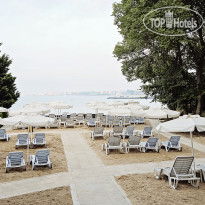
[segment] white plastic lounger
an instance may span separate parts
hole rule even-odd
[[[135,124],[133,125],[138,124],[138,121],[136,117],[135,116],[131,116],[130,119],[130,124]]]
[[[76,119],[76,124],[80,125],[81,124],[85,125],[83,124],[85,124],[84,117],[82,116],[77,116]]]
[[[122,125],[125,126],[129,126],[130,124],[130,117],[124,117],[126,118],[122,117]]]
[[[120,152],[121,153],[123,148],[122,143],[119,141],[121,141],[121,137],[120,136],[114,137],[115,136],[110,136],[108,140],[108,143],[106,143],[102,144],[102,150],[106,149],[104,150],[106,150],[106,155],[108,155],[110,150],[118,149]]]
[[[120,126],[121,124],[121,122],[119,118],[115,118],[112,122],[112,127],[116,126]]]
[[[91,132],[91,137],[93,141],[96,137],[103,137],[103,139],[105,139],[104,128],[102,127],[95,127],[93,132]]]
[[[32,147],[37,146],[45,146],[46,148],[45,134],[46,133],[36,133],[35,132],[34,137],[32,144]]]
[[[35,155],[30,155],[30,164],[32,164],[32,168],[34,171],[35,167],[36,166],[49,166],[49,168],[52,168],[52,163],[51,163],[49,158],[50,150],[46,149],[42,150],[37,150]]]
[[[144,118],[140,117],[138,119],[138,124],[145,124],[145,122]]]
[[[90,118],[88,122],[87,121],[87,126],[90,127],[95,127],[96,125],[95,119],[94,118]]]
[[[56,120],[58,119],[56,117],[54,121],[52,124],[49,124],[49,128],[59,128],[60,126],[60,121]]]
[[[139,149],[140,151],[140,146],[141,136],[136,136],[132,135],[128,138],[128,142],[126,143],[124,143],[125,149],[126,149],[126,153],[128,153],[130,149]]]
[[[74,119],[67,119],[65,126],[66,127],[71,127],[75,128],[75,123]]]
[[[152,137],[153,136],[152,131],[152,127],[144,127],[143,134],[142,132],[142,137]]]
[[[154,150],[159,153],[160,147],[159,148],[159,144],[158,142],[159,138],[155,137],[149,137],[149,138],[143,147],[141,142],[140,146],[141,152],[143,149],[143,152],[146,152],[148,150]]]
[[[28,139],[28,134],[18,134],[17,137],[18,139],[16,143],[16,149],[21,146],[25,146],[29,145],[30,147],[30,139]]]
[[[25,162],[23,158],[23,152],[21,151],[19,152],[9,152],[9,154],[6,158],[6,174],[8,171],[8,169],[13,168],[17,168],[24,167],[24,170],[26,170],[26,167]]]
[[[6,134],[6,130],[4,129],[0,129],[0,140],[4,140],[8,141],[10,139],[10,135]]]
[[[125,131],[124,136],[124,137],[128,137],[134,135],[134,131],[135,127],[133,126],[128,126]]]
[[[111,120],[110,122],[107,118],[106,120],[106,116],[105,118],[104,116],[100,122],[100,125],[103,126],[108,127],[106,126],[111,127]]]
[[[123,136],[123,127],[121,126],[114,126],[113,129],[114,130],[109,132],[109,136],[121,136],[119,137]]]
[[[175,161],[172,167],[168,167],[162,170],[162,173],[168,177],[169,182],[169,186],[174,189],[176,189],[178,186],[178,182],[181,181],[186,181],[190,182],[192,186],[197,187],[199,187],[200,179],[195,176],[195,174],[191,168],[194,158],[193,156],[188,156],[184,157],[176,157]],[[155,177],[159,179],[162,177],[160,176],[156,176],[156,170],[155,173]]]
[[[179,149],[177,150],[182,151],[182,146],[180,146],[180,137],[182,136],[171,136],[169,141],[165,142],[161,142],[161,147],[165,147],[165,150],[168,151],[171,149]]]

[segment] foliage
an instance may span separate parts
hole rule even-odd
[[[3,54],[1,55],[0,56],[0,107],[10,108],[17,100],[19,98],[20,94],[17,90],[15,82],[16,78],[17,77],[13,77],[11,73],[9,73],[9,66],[11,65],[12,61],[7,54]],[[0,45],[1,47],[1,42]]]
[[[204,26],[196,32],[186,36],[174,37],[162,36],[151,32],[144,26],[143,21],[144,16],[149,12],[154,9],[166,6],[181,6],[197,10],[205,18],[205,2],[200,0],[199,1],[189,0],[155,0],[151,1],[141,0],[121,0],[121,3],[113,3],[113,9],[114,23],[118,28],[119,33],[123,36],[123,40],[117,43],[114,50],[114,55],[122,64],[122,72],[128,81],[133,81],[140,78],[143,84],[142,89],[147,95],[152,95],[154,101],[158,100],[164,104],[167,104],[169,108],[183,110],[186,112],[195,112],[199,113],[205,109],[203,102],[205,99],[205,51],[204,30]],[[183,17],[183,12],[177,14]]]

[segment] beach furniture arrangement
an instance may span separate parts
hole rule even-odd
[[[45,149],[43,150],[37,150],[35,155],[30,155],[30,164],[32,164],[32,169],[34,170],[36,166],[49,166],[49,168],[52,168],[52,161],[51,163],[49,158],[50,150],[46,149]]]
[[[138,124],[145,124],[145,122],[144,118],[140,117],[138,119]]]
[[[8,141],[10,139],[10,135],[7,134],[5,129],[0,129],[0,140],[4,140]]]
[[[129,137],[134,135],[134,131],[135,127],[133,126],[128,126],[128,128],[127,126],[124,134],[124,137]]]
[[[95,119],[94,118],[90,118],[88,122],[87,123],[87,127],[95,127],[96,125]]]
[[[141,142],[140,144],[140,148],[142,152],[146,152],[148,150],[154,150],[159,153],[160,148],[159,144],[158,140],[159,142],[159,138],[155,137],[149,137],[147,141],[148,142]]]
[[[176,189],[178,186],[179,181],[186,181],[190,182],[192,186],[197,187],[199,187],[200,179],[201,178],[196,177],[194,172],[191,167],[193,162],[194,158],[193,156],[188,156],[184,157],[176,157],[176,158],[172,167],[168,167],[164,169],[159,168],[155,169],[155,173],[154,174],[157,179],[160,179],[162,174],[163,174],[168,177],[169,182],[169,186],[174,189]]]
[[[169,140],[170,141],[162,142],[161,143],[161,147],[165,147],[165,150],[168,151],[171,149],[179,149],[177,150],[182,151],[182,146],[180,146],[180,137],[182,136],[171,136]]]
[[[28,134],[18,134],[17,136],[16,149],[19,147],[24,146],[28,146],[29,145],[30,147],[30,139],[28,138]]]
[[[65,126],[66,127],[71,127],[75,128],[75,124],[76,124],[74,120],[75,119],[67,119]]]
[[[109,132],[109,136],[116,136],[114,137],[119,136],[121,136],[119,137],[123,136],[123,126],[114,126],[113,129],[114,130]]]
[[[126,153],[129,153],[129,150],[132,149],[136,149],[140,150],[140,146],[141,136],[138,136],[130,135],[128,139],[128,142],[126,143],[124,142],[123,146],[125,147]]]
[[[91,131],[91,139],[94,141],[96,137],[101,137],[105,139],[105,137],[104,128],[102,127],[95,127],[93,131],[92,133]]]
[[[152,131],[152,127],[145,127],[142,134],[142,137],[152,137],[153,136]]]
[[[9,169],[14,168],[18,168],[23,167],[25,171],[26,169],[26,167],[25,162],[23,158],[23,152],[21,151],[19,152],[9,152],[8,156],[6,158],[6,173],[7,173]]]
[[[114,137],[116,136],[110,136],[108,140],[108,143],[106,143],[102,144],[102,150],[106,149],[105,150],[107,156],[108,155],[110,150],[114,150],[116,149],[120,151],[120,153],[121,153],[123,149],[123,144],[119,141],[121,141],[121,137],[119,136]]]
[[[35,146],[45,146],[46,148],[45,134],[46,133],[35,133],[34,136],[34,138],[32,142],[32,148]]]

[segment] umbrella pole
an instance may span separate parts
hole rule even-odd
[[[192,151],[192,155],[194,158],[194,152],[193,145],[193,141],[192,132],[190,132],[191,141]],[[195,172],[195,158],[193,162],[194,164],[194,174]]]
[[[28,136],[27,149],[27,165],[28,165],[29,151],[29,125],[28,128]]]

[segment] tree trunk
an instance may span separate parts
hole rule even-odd
[[[202,96],[200,86],[202,74],[202,69],[200,68],[198,68],[196,72],[197,78],[197,101],[198,101],[197,103],[196,114],[201,114],[202,110]]]

